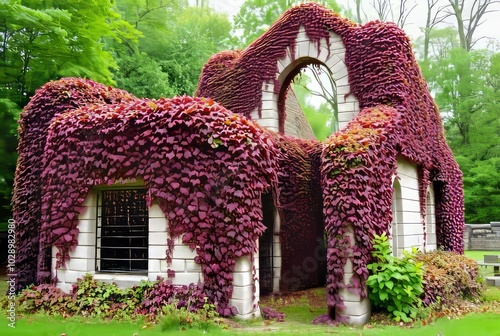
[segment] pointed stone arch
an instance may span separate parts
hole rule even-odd
[[[295,44],[289,46],[286,51],[286,56],[277,60],[276,66],[277,70],[274,81],[267,81],[262,84],[261,108],[256,108],[251,114],[251,118],[256,121],[262,126],[277,132],[281,132],[295,137],[304,138],[300,132],[300,125],[294,124],[289,118],[281,119],[279,111],[280,97],[286,89],[286,85],[301,68],[308,64],[321,64],[328,68],[336,84],[338,105],[338,116],[339,130],[344,127],[359,113],[359,103],[357,99],[351,92],[347,67],[345,63],[345,47],[340,35],[329,31],[329,39],[324,38],[317,42],[313,41],[307,36],[305,28],[301,25],[295,40]]]

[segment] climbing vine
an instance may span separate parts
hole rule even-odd
[[[263,231],[260,194],[275,191],[277,165],[272,158],[276,150],[273,142],[267,139],[263,130],[254,123],[232,113],[211,100],[187,97],[178,97],[173,99],[141,100],[118,104],[88,105],[56,117],[49,128],[45,150],[42,193],[42,220],[40,240],[58,248],[58,268],[69,258],[69,252],[77,245],[78,227],[78,215],[80,207],[89,191],[93,186],[114,184],[120,179],[141,178],[149,191],[148,205],[157,202],[168,220],[169,241],[181,236],[183,242],[198,253],[194,260],[201,265],[205,289],[218,305],[221,314],[230,315],[234,312],[227,304],[232,295],[232,275],[237,257],[256,253],[256,241]],[[164,242],[168,247],[167,262],[172,255],[171,242]]]
[[[71,78],[48,83],[38,90],[23,111],[20,117],[18,156],[18,160],[15,177],[13,204],[13,215],[17,224],[16,231],[16,240],[17,244],[16,257],[17,285],[19,289],[27,285],[50,277],[50,265],[44,265],[45,248],[39,245],[40,225],[42,202],[41,183],[40,176],[43,169],[42,160],[47,137],[47,130],[54,117],[73,109],[89,104],[109,104],[136,99],[132,95],[124,91],[116,89],[88,80]]]

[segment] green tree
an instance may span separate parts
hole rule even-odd
[[[0,98],[0,134],[2,135],[0,138],[0,157],[2,158],[0,166],[0,232],[6,228],[6,224],[9,218],[12,218],[11,213],[11,197],[12,193],[13,179],[17,158],[16,147],[17,149],[17,122],[20,112],[20,108],[13,102],[5,98]]]
[[[112,10],[110,0],[98,0],[89,2],[77,1],[52,1],[48,2],[32,1],[14,1],[0,0],[0,62],[4,70],[0,76],[1,97],[7,97],[23,107],[37,88],[49,80],[67,76],[75,76],[91,78],[104,83],[113,84],[110,68],[117,66],[110,52],[104,50],[104,38],[121,39],[136,39],[135,30]]]
[[[464,191],[466,223],[488,223],[500,218],[500,185],[500,157],[496,157],[481,161],[473,161],[469,158],[460,155],[457,159],[464,174]]]
[[[185,94],[192,95],[195,91],[202,67],[208,60],[211,55],[229,47],[231,25],[227,17],[206,7],[188,7],[186,1],[164,0],[117,0],[116,8],[127,21],[141,31],[142,35],[136,48],[114,48],[119,68],[115,72],[115,78],[119,87],[127,90],[139,96],[147,96],[154,97],[180,95]],[[155,88],[148,88],[151,80],[155,80]]]
[[[448,142],[464,174],[465,217],[467,223],[487,223],[498,219],[498,196],[500,192],[498,182],[498,158],[500,158],[500,121],[497,116],[500,105],[500,54],[489,49],[472,49],[468,51],[461,47],[460,37],[452,26],[444,29],[433,29],[429,35],[429,52],[427,60],[421,62],[422,71],[442,113]],[[417,46],[422,47],[421,41],[417,41]]]
[[[0,168],[0,220],[4,221],[12,215],[10,203],[16,159],[17,141],[16,134],[18,114],[38,87],[51,80],[66,76],[86,77],[109,84],[113,83],[111,70],[116,64],[110,52],[105,50],[105,39],[124,40],[133,40],[137,38],[136,31],[112,10],[112,4],[110,0],[74,1],[0,0],[0,74],[0,133],[0,156],[2,160]]]
[[[320,78],[311,77],[304,73],[301,73],[300,76],[297,76],[292,84],[292,88],[295,95],[305,116],[311,127],[316,138],[321,141],[326,139],[336,128],[336,123],[337,123],[334,109],[336,108],[336,101],[328,101],[323,92],[316,92],[319,94],[312,94],[312,90],[316,91],[318,89],[311,89],[322,86],[319,84],[312,84],[316,81],[320,81]],[[311,71],[308,72],[310,75]]]
[[[175,88],[169,85],[170,82],[168,73],[164,72],[161,66],[153,59],[145,53],[135,52],[130,55],[125,54],[116,60],[120,69],[115,72],[115,80],[118,87],[132,93],[138,97],[158,98],[163,97],[170,97],[176,95]]]
[[[291,0],[246,0],[240,8],[238,13],[234,18],[234,33],[239,36],[238,45],[240,47],[245,47],[261,35],[278,19],[281,14],[291,7],[296,2]],[[339,13],[341,12],[341,9],[335,0],[321,0],[316,2],[326,6]]]

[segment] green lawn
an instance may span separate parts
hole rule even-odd
[[[500,251],[471,251],[469,250],[464,253],[466,256],[479,262],[483,262],[484,260],[484,255],[500,255]],[[492,266],[480,266],[480,271],[483,276],[490,276],[494,274],[494,267]]]
[[[481,262],[484,260],[484,256],[485,254],[492,255],[500,255],[500,251],[478,251],[466,250],[464,254],[468,257],[474,260]]]
[[[53,317],[48,318],[40,316],[19,319],[16,323],[16,329],[9,328],[5,319],[0,325],[0,335],[11,336],[31,336],[57,336],[64,333],[68,336],[96,336],[100,335],[111,336],[134,336],[173,335],[250,335],[254,334],[263,335],[329,335],[333,334],[344,335],[388,336],[393,335],[451,335],[455,336],[484,335],[500,335],[500,330],[498,326],[499,315],[491,313],[470,314],[460,319],[453,319],[441,318],[433,324],[424,327],[402,328],[398,326],[375,326],[368,328],[317,326],[312,325],[308,322],[295,320],[293,316],[289,316],[286,323],[272,322],[268,325],[264,325],[263,320],[244,323],[242,328],[220,329],[213,329],[206,333],[196,330],[162,332],[158,326],[143,329],[141,323],[114,322],[106,323],[86,320],[81,318],[64,319]],[[306,306],[301,314],[308,315],[309,310]],[[297,307],[294,312],[301,313]]]

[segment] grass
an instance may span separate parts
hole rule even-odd
[[[479,335],[500,335],[498,327],[498,314],[492,313],[470,314],[459,319],[440,318],[431,325],[412,327],[412,328],[396,326],[382,326],[372,325],[364,328],[343,326],[338,327],[324,326],[315,326],[310,324],[310,320],[303,321],[304,316],[312,315],[308,306],[286,309],[293,314],[287,316],[287,322],[272,322],[266,325],[260,320],[255,320],[248,322],[242,322],[243,326],[239,328],[223,329],[213,329],[205,333],[199,330],[192,330],[164,332],[157,326],[148,326],[144,328],[141,322],[104,322],[93,319],[48,317],[39,315],[19,319],[16,323],[16,329],[9,328],[5,320],[0,323],[0,335],[13,336],[19,335],[34,336],[51,336],[65,334],[69,336],[93,336],[97,335],[116,336],[140,336],[173,335],[179,334],[188,336],[195,335],[263,335],[269,334],[276,335],[364,335],[368,336],[413,335],[446,335],[467,336],[472,334]],[[294,318],[295,314],[301,315],[299,319]]]
[[[477,250],[479,251],[473,250],[468,250],[463,253],[468,257],[479,262],[483,262],[484,260],[484,255],[500,255],[500,251],[493,251]],[[485,276],[489,276],[494,274],[494,267],[492,266],[481,266],[480,269],[482,275]]]
[[[500,255],[500,251],[495,251],[477,250],[479,251],[473,250],[466,250],[464,254],[468,257],[474,260],[481,262],[484,260],[484,255]]]
[[[484,292],[482,296],[482,300],[486,302],[496,302],[500,303],[500,287],[487,287],[486,291]]]

